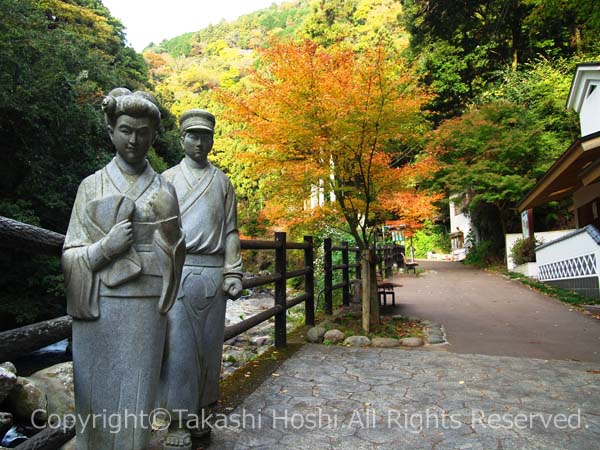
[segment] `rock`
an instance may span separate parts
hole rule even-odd
[[[427,342],[430,344],[440,344],[445,343],[445,339],[442,336],[432,335],[428,337]]]
[[[429,326],[433,324],[433,322],[429,320],[426,320],[422,321],[422,324],[426,326]]]
[[[251,339],[250,342],[252,345],[259,346],[271,345],[273,341],[272,340],[269,336],[258,336]]]
[[[391,318],[394,320],[403,320],[407,319],[407,318],[401,315],[393,315]]]
[[[65,444],[58,449],[60,450],[76,450],[76,437],[75,437],[69,441]]]
[[[412,316],[408,316],[410,317],[407,317],[407,320],[411,322],[421,322],[421,319],[417,317]]]
[[[255,355],[251,351],[243,349],[237,347],[233,347],[233,348],[224,353],[222,359],[225,362],[231,363],[232,366],[239,367],[243,365]]]
[[[388,348],[392,347],[396,347],[400,345],[400,340],[393,338],[377,337],[372,339],[371,344],[373,347]]]
[[[414,337],[407,337],[409,338],[404,338],[400,340],[400,345],[405,346],[412,347],[416,347],[424,345],[423,339]]]
[[[4,436],[12,426],[13,424],[13,418],[12,414],[5,412],[0,412],[0,441],[2,440]]]
[[[35,412],[35,422],[44,422],[50,414],[55,414],[61,417],[75,412],[74,399],[73,370],[71,362],[65,362],[39,371],[27,378],[17,377],[17,384],[7,399],[7,403],[16,416],[29,420]]]
[[[47,417],[47,398],[43,390],[28,378],[17,377],[16,385],[10,393],[6,401],[8,407],[16,416],[30,421],[35,412],[34,420],[38,423],[42,423],[46,421]]]
[[[333,330],[328,330],[324,335],[324,339],[327,340],[333,344],[335,344],[343,341],[345,337],[344,333],[339,330],[335,329],[331,329]]]
[[[14,373],[10,371],[4,367],[0,367],[0,403],[2,403],[8,396],[15,386],[17,382],[16,369]]]
[[[308,330],[306,338],[308,342],[315,343],[320,343],[323,341],[325,333],[326,333],[326,329],[322,327],[316,326],[317,327],[313,327]]]
[[[443,336],[443,331],[440,329],[429,329],[424,331],[428,334],[430,336]]]
[[[353,346],[353,347],[362,346],[367,346],[371,345],[371,341],[368,337],[364,336],[350,336],[344,340],[344,345]]]
[[[0,369],[2,369],[2,368],[16,375],[17,375],[17,370],[15,366],[12,362],[7,362],[0,364]]]
[[[73,367],[72,362],[65,362],[50,367],[35,373],[28,378],[32,381],[45,392],[48,403],[48,414],[55,414],[61,417],[75,412],[73,374]]]

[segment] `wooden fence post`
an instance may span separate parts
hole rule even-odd
[[[275,315],[275,347],[286,347],[287,343],[286,314],[286,232],[275,232],[275,241],[279,244],[275,252],[275,270],[277,274],[281,275],[281,278],[275,282],[275,305],[281,306],[283,310]]]
[[[310,272],[305,275],[305,292],[308,296],[305,302],[305,325],[310,326],[315,326],[314,294],[314,261],[313,236],[304,236],[304,242],[307,246],[304,251],[304,266],[310,268]]]
[[[361,251],[359,248],[355,253],[355,279],[360,280],[361,280],[361,270],[362,266],[361,257]]]
[[[349,257],[348,242],[343,242],[342,245],[344,247],[342,251],[342,262],[345,267],[343,269],[343,280],[344,285],[343,290],[343,306],[350,306],[350,281],[349,270],[350,272],[349,263]]]
[[[332,289],[333,284],[332,255],[332,242],[330,238],[326,238],[324,241],[324,284],[325,306],[325,313],[330,316],[333,312]]]

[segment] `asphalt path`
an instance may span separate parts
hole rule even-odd
[[[396,276],[393,280],[404,285],[396,290],[396,308],[386,307],[385,312],[418,317],[440,323],[444,326],[449,343],[447,351],[459,353],[510,356],[556,360],[568,360],[592,362],[600,362],[600,321],[554,299],[539,293],[517,282],[498,274],[471,268],[457,262],[425,261],[421,260],[418,267],[426,271],[416,276],[410,274]]]

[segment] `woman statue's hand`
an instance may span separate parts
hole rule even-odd
[[[129,249],[133,243],[133,232],[131,220],[127,219],[114,225],[101,243],[102,250],[104,254],[108,259],[112,259]]]

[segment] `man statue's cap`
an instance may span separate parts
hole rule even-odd
[[[216,120],[213,114],[205,110],[199,109],[192,109],[183,113],[180,119],[181,133],[188,131],[195,130],[207,130],[214,133],[214,131]]]

